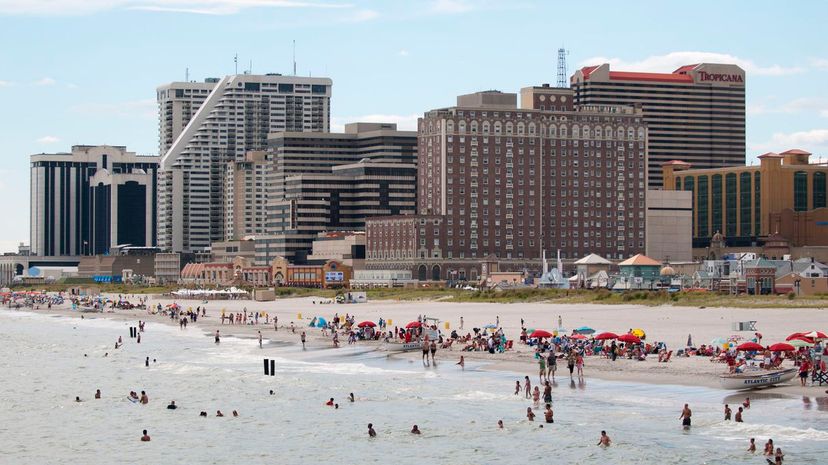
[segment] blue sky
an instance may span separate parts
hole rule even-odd
[[[354,120],[385,120],[413,129],[417,116],[430,109],[454,104],[455,95],[486,89],[516,91],[523,86],[556,81],[556,51],[561,45],[569,49],[569,69],[609,61],[614,69],[670,72],[680,65],[702,61],[735,62],[747,70],[748,120],[747,124],[748,160],[765,151],[781,151],[798,146],[826,159],[828,155],[828,92],[825,85],[828,68],[828,43],[825,39],[826,2],[803,2],[799,8],[785,2],[743,1],[593,1],[588,3],[517,0],[359,1],[353,0],[0,0],[0,186],[7,222],[0,231],[0,251],[16,250],[17,241],[28,242],[29,154],[69,150],[72,144],[121,144],[141,154],[157,153],[156,85],[184,79],[187,67],[193,80],[233,73],[233,56],[238,52],[241,71],[253,61],[253,72],[291,72],[291,40],[296,40],[298,74],[333,78],[332,121],[335,129]]]

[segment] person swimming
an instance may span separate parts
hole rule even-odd
[[[80,396],[76,396],[75,401],[76,402],[80,403],[81,402],[82,402],[80,398],[78,397]]]
[[[173,399],[168,405],[166,408],[170,410],[174,410],[178,408]]]
[[[143,431],[143,435],[140,440],[143,442],[147,442],[151,441],[151,439],[146,429],[144,430]]]
[[[239,415],[237,411],[235,410],[232,411],[232,416],[234,417],[238,417]]]
[[[216,417],[224,417],[224,414],[219,410],[217,410],[216,415]]]
[[[747,450],[748,452],[755,453],[756,451],[756,449],[755,438],[750,438],[749,443],[749,447]]]
[[[354,401],[355,403],[355,398],[353,393],[350,393],[349,396],[349,401],[353,403]]]
[[[421,432],[418,427],[418,425],[414,424],[411,431],[412,434],[420,435],[421,433]]]
[[[97,389],[95,394],[94,397],[96,399],[101,399],[101,393],[100,389]]]
[[[334,404],[334,398],[330,398],[325,404],[327,406],[333,406]]]
[[[201,411],[199,415],[201,417],[207,417],[207,412],[205,411]]]
[[[498,420],[497,424],[499,429],[503,429],[504,428],[504,424],[502,420]]]

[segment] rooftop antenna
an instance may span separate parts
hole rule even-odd
[[[185,82],[189,82],[189,67],[185,68]]]
[[[252,58],[249,62],[249,65],[248,74],[251,74],[252,76]]]
[[[234,57],[235,73],[236,74],[238,74],[238,54],[236,53]]]
[[[562,88],[566,88],[570,86],[567,83],[567,73],[566,56],[570,53],[564,48],[562,47],[558,49],[557,83],[557,87]]]
[[[295,38],[293,41],[293,75],[296,76],[296,58],[295,49],[296,51],[295,44]]]

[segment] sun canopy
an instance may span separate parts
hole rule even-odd
[[[787,343],[786,343],[777,343],[772,345],[768,348],[772,351],[793,351],[797,349],[792,345]]]
[[[361,328],[368,327],[375,327],[376,325],[374,322],[370,321],[364,321],[360,323],[357,326]]]
[[[597,340],[606,340],[617,339],[618,335],[614,333],[610,332],[604,332],[599,334],[594,338]]]
[[[641,342],[640,338],[633,334],[625,334],[618,337],[617,340],[621,342],[630,343],[639,343]]]
[[[529,336],[531,338],[548,338],[553,337],[553,334],[547,331],[541,329],[537,329],[532,332]]]
[[[753,342],[746,342],[737,346],[736,349],[742,351],[759,351],[764,350],[764,347],[757,343]]]

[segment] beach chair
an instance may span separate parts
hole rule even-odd
[[[668,351],[666,355],[663,359],[662,361],[665,362],[669,362],[673,353],[673,351],[671,350],[669,351]]]

